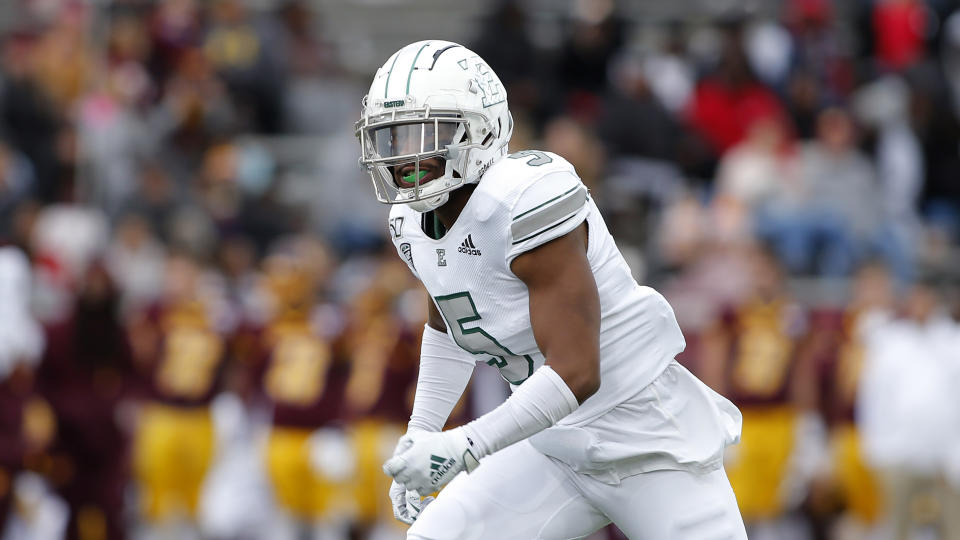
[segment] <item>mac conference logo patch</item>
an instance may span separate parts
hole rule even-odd
[[[405,242],[405,243],[400,244],[400,250],[403,256],[411,268],[415,270],[415,266],[413,261],[412,252],[412,248],[410,243]]]

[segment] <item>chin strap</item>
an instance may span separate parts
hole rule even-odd
[[[409,207],[418,212],[423,213],[431,211],[445,204],[449,199],[449,191],[429,198],[417,200],[406,203]]]

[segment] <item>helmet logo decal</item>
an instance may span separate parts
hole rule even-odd
[[[477,61],[476,66],[477,74],[474,78],[482,95],[482,103],[484,108],[486,108],[504,102],[506,98],[504,90],[501,84],[495,78],[492,71],[486,64],[481,61]]]
[[[404,104],[404,100],[400,99],[396,100],[383,102],[383,106],[385,108],[389,108],[401,106]]]
[[[486,108],[506,101],[505,91],[500,83],[495,77],[488,65],[477,56],[470,59],[464,59],[457,62],[460,67],[465,71],[469,69],[469,61],[475,61],[476,74],[473,79],[477,88],[482,94],[482,103],[484,108]]]

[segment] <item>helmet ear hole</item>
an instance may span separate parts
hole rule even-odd
[[[486,147],[494,137],[494,134],[491,132],[484,138],[481,144],[482,146]]]

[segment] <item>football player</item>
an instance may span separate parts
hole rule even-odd
[[[397,306],[404,301],[413,280],[404,264],[389,253],[390,259],[383,259],[369,286],[351,301],[347,314],[347,324],[338,342],[345,356],[350,358],[350,376],[345,398],[357,467],[353,491],[357,506],[358,528],[370,531],[382,525],[393,531],[392,508],[382,495],[389,487],[390,479],[381,472],[382,463],[390,457],[397,438],[404,433],[412,404],[417,375],[417,361],[419,357],[419,332],[425,320],[426,312],[416,314],[417,323],[403,319]],[[413,302],[422,299],[420,306],[425,306],[426,298],[413,298]]]
[[[265,450],[265,465],[281,515],[277,515],[269,536],[279,538],[295,538],[315,534],[331,534],[341,526],[333,517],[345,510],[337,507],[337,494],[347,489],[340,477],[350,475],[336,472],[345,465],[330,462],[338,448],[348,452],[339,417],[347,368],[335,363],[327,340],[314,320],[317,283],[303,256],[303,245],[293,240],[264,260],[264,288],[270,301],[269,319],[259,338],[259,354],[253,367],[260,391],[270,407],[271,427]],[[326,457],[326,467],[318,467],[315,456],[318,452]]]
[[[892,313],[894,304],[893,284],[887,271],[881,264],[870,263],[859,269],[853,282],[850,303],[843,309],[821,309],[812,313],[809,343],[805,353],[816,368],[817,384],[813,385],[817,402],[825,417],[829,431],[830,465],[819,480],[818,486],[829,502],[840,505],[844,513],[841,525],[854,530],[868,531],[879,523],[883,502],[880,497],[881,486],[875,473],[868,465],[863,455],[861,435],[856,424],[855,407],[865,358],[865,345],[861,330],[865,319],[873,312]]]
[[[379,201],[390,204],[389,233],[398,253],[433,298],[421,342],[420,370],[411,419],[384,471],[395,480],[389,491],[398,518],[411,523],[408,539],[581,538],[613,521],[631,538],[746,537],[736,501],[722,466],[723,448],[740,437],[740,413],[673,360],[685,345],[671,307],[657,291],[638,285],[608,232],[599,210],[569,162],[555,154],[530,149],[507,155],[513,125],[503,84],[482,58],[457,43],[431,40],[414,43],[396,51],[376,73],[355,129],[362,146],[361,165],[369,172]],[[496,367],[515,390],[500,406],[465,426],[440,431],[478,361]],[[421,514],[419,497],[446,487]]]
[[[727,470],[751,536],[782,526],[781,519],[796,498],[792,487],[797,483],[791,466],[800,444],[796,432],[807,425],[801,421],[799,401],[809,379],[809,373],[799,367],[797,360],[797,344],[806,327],[806,314],[785,292],[783,268],[770,251],[754,246],[747,254],[751,275],[752,291],[742,304],[724,309],[720,318],[705,335],[699,361],[704,378],[714,388],[731,398],[743,413],[743,442],[727,458]]]
[[[83,273],[76,299],[66,316],[47,324],[45,330],[47,345],[37,377],[56,414],[58,429],[52,452],[54,487],[70,508],[67,539],[95,538],[124,539],[124,491],[129,480],[127,459],[128,451],[127,437],[116,420],[119,407],[132,377],[129,346],[119,312],[120,295],[105,267],[95,262]]]
[[[27,257],[19,248],[0,244],[0,297],[4,300],[0,305],[0,537],[13,537],[10,523],[16,516],[30,528],[32,520],[29,515],[36,507],[24,508],[16,490],[17,478],[24,470],[37,470],[45,473],[44,468],[35,466],[34,461],[47,461],[49,444],[56,430],[55,418],[47,403],[37,395],[34,378],[37,364],[43,352],[45,344],[42,328],[31,312],[30,299],[32,288],[31,266]]]
[[[143,313],[136,315],[130,325],[129,333],[135,366],[142,381],[146,398],[138,417],[133,444],[133,472],[141,493],[141,512],[151,529],[170,532],[177,527],[194,527],[201,489],[215,451],[215,435],[209,406],[220,387],[226,354],[226,337],[232,329],[229,320],[218,307],[222,305],[204,286],[202,264],[188,253],[175,253],[168,258],[165,271],[166,282],[163,299]]]

